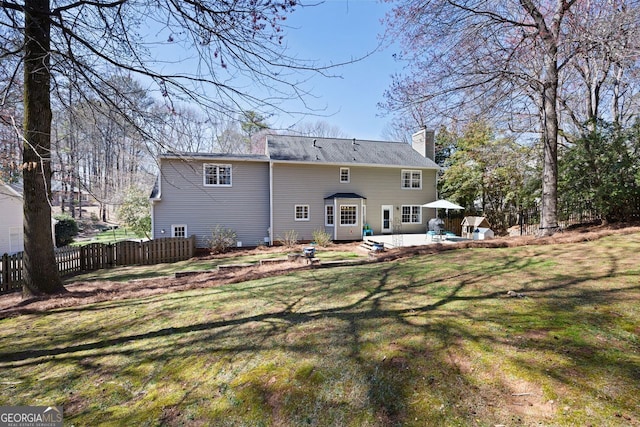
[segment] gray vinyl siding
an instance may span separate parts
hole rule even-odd
[[[0,183],[0,257],[6,253],[12,254],[16,252],[20,252],[24,250],[22,238],[19,242],[12,242],[11,235],[13,229],[17,229],[21,237],[23,230],[23,199],[12,192],[8,186]]]
[[[247,161],[227,161],[223,159],[209,160],[199,160],[162,159],[160,183],[161,200],[154,202],[153,208],[154,222],[152,231],[154,238],[171,237],[171,224],[187,224],[187,235],[196,235],[196,246],[207,247],[211,232],[217,225],[233,229],[244,246],[255,246],[269,236],[269,166],[267,162]],[[232,187],[212,187],[203,185],[203,163],[232,164]]]
[[[336,217],[335,221],[336,233],[336,240],[362,240],[362,229],[363,225],[362,220],[362,209],[363,199],[355,199],[335,198],[336,208]],[[341,206],[356,206],[356,224],[352,225],[341,225]]]
[[[325,165],[274,163],[273,168],[273,235],[276,240],[278,236],[283,236],[285,231],[293,229],[297,231],[301,240],[310,240],[314,229],[324,229],[333,232],[333,228],[325,226],[324,205],[330,202],[324,199],[336,193],[355,193],[366,198],[366,221],[377,235],[381,233],[382,205],[394,205],[393,218],[401,218],[401,205],[420,205],[436,199],[436,170],[416,167],[380,167],[345,165]],[[402,169],[422,170],[422,188],[418,190],[401,189],[401,173]],[[420,233],[425,232],[427,221],[434,213],[432,209],[422,209],[422,224],[402,224],[402,233]],[[294,221],[294,206],[298,204],[310,205],[310,220],[306,222]],[[340,183],[340,166],[350,168],[350,183]],[[335,227],[339,229],[339,205],[335,211]],[[359,210],[358,227],[362,227],[360,207]],[[344,238],[344,233],[338,231],[339,237]],[[341,203],[352,204],[342,200]]]

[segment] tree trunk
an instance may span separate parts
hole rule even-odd
[[[611,110],[611,114],[613,119],[613,123],[617,125],[620,123],[622,118],[620,112],[620,100],[621,98],[620,89],[623,71],[623,67],[618,67],[617,64],[614,68],[615,72],[613,86],[612,106]]]
[[[545,236],[551,235],[558,229],[557,212],[557,195],[558,167],[557,156],[558,134],[557,96],[558,88],[557,49],[554,45],[548,47],[547,57],[545,59],[545,72],[543,98],[543,171],[542,194],[542,205],[540,235]]]
[[[539,33],[544,51],[542,75],[540,79],[542,87],[543,102],[542,107],[543,150],[542,208],[539,235],[544,236],[552,235],[558,229],[557,210],[557,189],[558,175],[557,152],[559,123],[557,103],[559,79],[558,48],[561,24],[564,14],[577,0],[557,0],[555,12],[549,26],[545,21],[544,15],[532,0],[520,0],[521,4],[534,21]]]
[[[48,19],[49,0],[26,0],[25,5],[24,99],[24,148],[23,152],[24,208],[24,275],[23,296],[60,293],[65,291],[58,273],[53,246],[50,198],[51,170],[51,122],[49,53],[50,43],[50,27]]]

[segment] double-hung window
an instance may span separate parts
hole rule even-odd
[[[353,226],[357,225],[357,205],[340,205],[340,226]]]
[[[309,205],[295,205],[294,209],[295,221],[309,221]]]
[[[422,171],[418,170],[401,170],[401,187],[404,189],[422,189]]]
[[[421,205],[402,205],[402,223],[413,224],[419,224],[422,222],[421,215]]]
[[[334,206],[332,205],[326,205],[325,208],[325,225],[328,226],[333,226],[334,224]]]
[[[348,168],[343,168],[345,167],[341,168],[340,169],[340,182],[343,183],[349,183],[350,181],[350,169]]]
[[[227,164],[216,164],[204,163],[204,186],[223,186],[230,187],[232,184],[232,169],[231,165]]]

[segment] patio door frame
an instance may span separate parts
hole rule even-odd
[[[392,232],[393,222],[393,210],[394,206],[392,205],[382,205],[381,208],[381,233],[383,234],[387,233],[387,234]],[[385,222],[385,211],[389,211],[389,219],[388,228],[384,228]]]

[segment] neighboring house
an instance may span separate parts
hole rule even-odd
[[[422,130],[414,135],[412,144],[389,142],[274,135],[266,136],[265,155],[169,153],[160,156],[160,176],[152,193],[152,234],[154,238],[196,235],[197,247],[205,247],[213,229],[218,225],[233,229],[244,246],[276,242],[290,230],[296,230],[299,240],[310,241],[314,230],[325,230],[336,240],[362,240],[363,226],[367,223],[375,234],[398,232],[407,233],[424,233],[428,219],[434,214],[433,209],[425,209],[421,205],[436,199],[436,176],[439,168],[434,161],[435,151],[432,132]]]
[[[0,256],[6,253],[13,254],[24,250],[23,237],[23,189],[21,183],[9,184],[0,182]]]
[[[77,207],[80,203],[83,206],[93,205],[96,201],[88,192],[80,190],[79,188],[57,180],[52,180],[51,185],[51,199],[53,207],[63,205],[68,207],[72,200]]]

